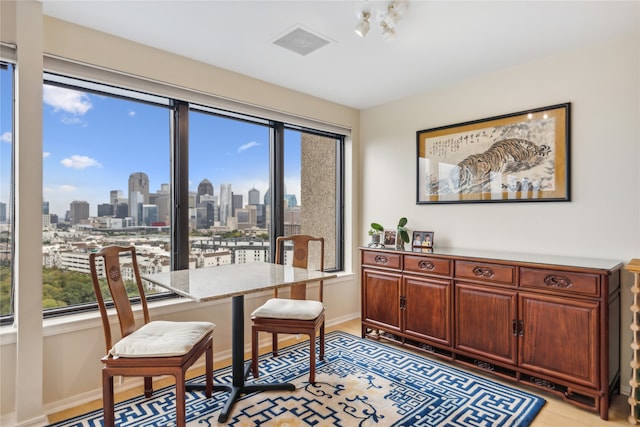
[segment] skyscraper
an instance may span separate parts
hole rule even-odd
[[[243,196],[240,194],[236,194],[232,193],[232,203],[231,216],[236,216],[236,210],[239,209],[243,208]]]
[[[85,201],[79,201],[73,200],[70,205],[70,211],[69,215],[70,217],[70,221],[72,225],[78,224],[85,220],[89,218],[89,203]]]
[[[129,214],[129,216],[134,216],[138,208],[137,203],[149,204],[149,180],[147,174],[140,172],[130,174],[128,185]],[[142,196],[142,201],[140,201],[138,196],[134,193],[138,193]],[[132,198],[137,199],[135,204]]]
[[[213,185],[209,180],[205,178],[206,179],[202,180],[198,186],[197,198],[196,203],[200,203],[202,200],[201,201],[201,196],[205,195],[209,195],[213,196],[214,194],[214,189]]]
[[[232,189],[231,184],[220,184],[220,225],[227,225],[227,217],[231,216],[232,198]]]
[[[260,204],[260,192],[254,187],[248,191],[248,204],[251,205],[256,205]]]

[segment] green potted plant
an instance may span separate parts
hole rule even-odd
[[[372,246],[380,246],[381,244],[380,239],[381,241],[381,236],[384,230],[383,226],[377,223],[373,222],[370,224],[370,228],[368,232],[369,236],[371,236],[371,241],[369,244],[370,248]]]
[[[402,217],[399,221],[397,228],[396,249],[404,249],[404,244],[409,243],[410,239],[408,231],[406,225],[408,221],[406,217]]]

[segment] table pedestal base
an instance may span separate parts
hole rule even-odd
[[[291,383],[246,383],[243,381],[241,385],[235,385],[231,383],[218,384],[213,386],[213,391],[219,391],[230,392],[225,405],[219,415],[218,421],[222,423],[226,422],[233,406],[235,402],[241,395],[255,392],[266,391],[278,391],[276,390],[293,391],[297,388]],[[197,383],[199,384],[187,384],[185,389],[190,390],[205,390],[206,385]],[[245,369],[244,378],[247,377],[251,369],[251,362],[246,362]]]
[[[232,296],[232,383],[216,385],[214,380],[213,390],[230,392],[227,401],[219,416],[219,422],[223,423],[227,421],[228,416],[236,400],[243,394],[261,391],[271,391],[276,390],[295,391],[295,385],[290,383],[253,383],[247,384],[245,381],[251,370],[251,362],[244,362],[244,300],[243,295]],[[205,390],[205,384],[186,384],[186,390]]]

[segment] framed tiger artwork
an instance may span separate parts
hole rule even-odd
[[[521,112],[418,131],[417,136],[417,204],[442,203],[485,202],[566,201],[570,201],[570,155],[570,102]]]

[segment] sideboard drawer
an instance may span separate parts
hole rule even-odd
[[[520,267],[520,287],[527,288],[543,289],[565,293],[575,293],[593,296],[599,296],[599,276],[590,274],[585,274],[573,272],[528,268]]]
[[[405,271],[446,276],[452,276],[452,261],[448,259],[433,258],[420,256],[414,256],[406,255],[404,259],[405,264],[404,269]]]
[[[400,254],[395,254],[383,252],[373,251],[363,251],[362,256],[362,264],[365,265],[381,267],[397,269],[401,269],[401,264],[402,258]]]
[[[514,266],[495,264],[471,262],[469,261],[455,261],[455,274],[456,278],[471,279],[475,280],[488,281],[495,283],[511,285],[515,284],[515,272],[516,270]]]

